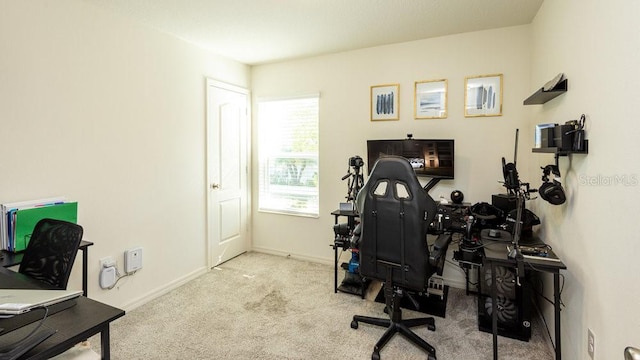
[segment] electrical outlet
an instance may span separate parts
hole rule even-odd
[[[106,256],[108,257],[104,257],[99,260],[100,264],[100,269],[101,269],[114,266],[115,268],[116,264],[115,260],[110,256]]]
[[[588,331],[588,353],[591,359],[595,360],[594,353],[595,355],[595,336],[591,330],[589,328]]]
[[[138,270],[142,267],[142,247],[138,247],[132,249],[126,250],[124,254],[125,262],[125,273],[131,273]]]

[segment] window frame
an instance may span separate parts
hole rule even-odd
[[[320,93],[295,96],[271,98],[258,98],[257,103],[258,155],[258,212],[279,214],[306,217],[319,218],[320,189],[319,184],[319,169],[320,165],[319,152]],[[270,115],[264,115],[265,108],[261,105],[280,102],[292,102],[284,105],[289,110],[294,109],[294,102],[300,100],[315,100],[315,104],[309,107],[315,111],[314,117],[315,122],[313,130],[315,137],[311,142],[316,146],[312,151],[276,151],[270,146],[265,145],[264,140],[269,137],[262,131],[265,126],[264,122],[273,120]],[[282,164],[284,159],[290,159],[294,164],[296,159],[303,159],[314,164],[311,168],[312,173],[305,172],[306,165],[298,172],[291,172],[290,166],[294,167],[299,164],[283,165],[287,168],[284,175],[288,180],[292,176],[299,181],[308,182],[315,182],[314,186],[291,184],[275,184],[272,179],[278,175],[278,170],[283,170]],[[298,211],[294,205],[297,200],[303,203],[311,201],[312,206],[302,207]],[[294,119],[280,119],[288,126],[293,124]],[[276,205],[279,201],[283,203],[289,201],[287,206]],[[292,136],[289,141],[295,141]],[[288,197],[283,194],[294,195]],[[274,163],[281,162],[279,166]],[[275,126],[270,123],[269,127]],[[268,146],[271,150],[266,150]]]

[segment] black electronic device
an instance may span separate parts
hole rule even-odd
[[[575,130],[575,125],[570,125],[564,124],[566,125],[558,125],[554,127],[554,145],[560,150],[566,151],[567,150],[572,150],[573,146],[574,139],[573,138]]]
[[[540,218],[534,213],[530,210],[525,208],[521,210],[520,219],[520,234],[523,236],[528,237],[532,234],[533,226],[541,224]],[[508,231],[513,233],[518,215],[518,210],[514,209],[507,213],[505,220],[504,228]]]
[[[477,228],[483,229],[490,228],[496,228],[500,225],[504,223],[505,219],[505,212],[500,208],[488,203],[484,202],[479,202],[470,207],[470,211],[476,220],[475,224]]]
[[[517,202],[517,197],[513,194],[493,194],[491,204],[492,205],[506,213],[516,208]]]
[[[466,209],[461,207],[457,207],[445,204],[437,204],[437,214],[429,229],[431,233],[438,234],[445,232],[465,233],[465,217],[467,213]]]
[[[370,173],[375,163],[379,158],[391,155],[400,156],[408,159],[416,175],[423,177],[429,177],[433,179],[454,179],[454,152],[455,144],[453,139],[413,139],[412,135],[408,133],[408,138],[399,140],[367,140],[367,158]]]

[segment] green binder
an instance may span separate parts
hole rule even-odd
[[[16,211],[15,230],[15,234],[14,243],[15,241],[14,251],[17,252],[25,250],[35,226],[40,219],[48,218],[67,221],[73,223],[77,223],[77,202],[65,203],[25,209]]]

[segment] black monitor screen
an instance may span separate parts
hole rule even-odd
[[[367,150],[368,168],[370,173],[376,161],[381,157],[389,155],[401,156],[408,159],[417,175],[427,177],[443,179],[454,179],[454,140],[450,139],[407,139],[403,140],[367,140]]]

